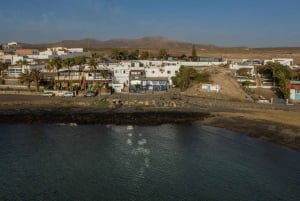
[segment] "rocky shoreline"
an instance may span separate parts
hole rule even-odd
[[[217,100],[211,101],[207,99],[190,98],[184,101],[185,104],[180,107],[160,106],[152,106],[140,104],[130,105],[116,105],[104,106],[100,104],[92,106],[95,101],[91,101],[84,99],[74,99],[68,101],[57,99],[46,99],[23,97],[14,102],[15,97],[2,97],[2,101],[0,107],[0,124],[24,124],[43,123],[47,124],[58,123],[95,124],[151,125],[183,123],[195,123],[222,128],[267,141],[288,147],[296,150],[300,150],[300,130],[299,107],[274,107],[270,105],[262,105],[250,103],[233,102]]]
[[[210,114],[206,112],[178,111],[162,109],[160,110],[145,110],[141,108],[128,108],[125,110],[120,110],[104,108],[74,107],[50,107],[46,108],[34,107],[29,108],[18,107],[12,108],[0,109],[0,123],[17,124],[22,123],[26,124],[35,123],[66,123],[89,124],[119,124],[142,125],[155,125],[173,123],[188,123],[197,121],[209,117]]]

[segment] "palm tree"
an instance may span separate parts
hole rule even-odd
[[[192,49],[192,61],[197,61],[197,52],[195,47],[193,44]]]
[[[79,71],[82,72],[83,70],[83,66],[86,62],[86,60],[85,56],[79,56],[75,58],[75,64],[79,66]]]
[[[83,76],[84,66],[85,62],[86,64],[86,57],[84,56],[77,56],[79,57],[75,57],[75,64],[79,66],[80,77],[81,81],[80,85],[81,89],[85,89],[85,77]]]
[[[30,63],[26,60],[21,60],[21,59],[16,62],[16,63],[23,66],[24,65],[28,65]]]
[[[163,60],[165,60],[168,54],[167,53],[166,49],[160,49],[158,55],[159,58]]]
[[[2,76],[2,72],[7,69],[8,66],[5,62],[4,64],[1,60],[0,65],[0,76]]]
[[[67,67],[68,69],[68,77],[69,75],[68,85],[70,88],[71,84],[70,85],[71,81],[71,67],[75,65],[75,59],[73,58],[67,58],[63,60],[63,66]]]
[[[93,74],[93,86],[94,84],[95,74],[97,70],[97,66],[99,65],[99,62],[95,57],[94,55],[93,57],[91,57],[88,63],[89,65],[90,70]]]
[[[16,62],[18,65],[21,65],[22,69],[23,72],[23,66],[25,66],[29,65],[29,62],[26,60],[21,60],[21,59]]]
[[[101,94],[101,90],[103,87],[107,88],[108,82],[107,84],[107,79],[109,75],[109,71],[106,69],[101,69],[100,72],[101,76],[104,80],[104,83],[98,86],[100,86],[100,96]]]
[[[62,67],[62,59],[59,57],[53,57],[48,63],[47,67],[51,72],[52,70],[56,71],[58,80],[59,80],[59,71]]]
[[[35,80],[36,86],[36,90],[39,91],[39,83],[41,78],[41,74],[39,70],[35,69],[34,68],[31,72],[31,77],[34,82]]]
[[[50,60],[46,65],[45,67],[48,72],[51,72],[55,70],[55,66],[54,65]]]
[[[56,57],[52,58],[48,63],[48,65],[52,71],[54,68],[57,72],[58,77],[59,75],[59,69],[63,68],[62,67],[62,59],[59,57]]]
[[[30,88],[31,83],[33,80],[32,73],[28,71],[30,70],[26,69],[25,72],[20,74],[19,78],[18,78],[21,83],[24,84],[22,83],[27,83],[27,86],[29,90]]]

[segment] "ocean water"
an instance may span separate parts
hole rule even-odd
[[[148,126],[135,126],[58,124],[54,125],[41,124],[25,125],[2,125],[0,127],[0,200],[20,200],[24,201],[43,200],[146,200],[176,201],[191,200],[208,201],[212,200],[221,201],[241,201],[245,200],[254,201],[292,201],[300,200],[300,153],[280,146],[217,128],[195,124]]]

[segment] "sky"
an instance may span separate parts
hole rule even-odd
[[[39,43],[56,42],[68,39],[75,39],[92,38],[100,40],[107,40],[117,38],[141,38],[147,36],[160,36],[181,41],[199,44],[210,44],[229,47],[237,46],[260,47],[295,46],[300,46],[300,28],[299,24],[300,16],[300,0],[11,0],[1,1],[0,12],[0,43],[15,41],[30,43]]]

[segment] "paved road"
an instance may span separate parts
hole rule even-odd
[[[81,101],[79,100],[92,101],[97,100],[100,98],[98,97],[82,97],[84,96],[76,97],[60,97],[56,96],[52,97],[46,97],[39,95],[5,95],[1,94],[0,97],[0,103],[7,103],[22,102],[31,103],[29,102],[35,103],[39,102],[43,103],[47,102],[64,101],[62,100],[75,101]]]

